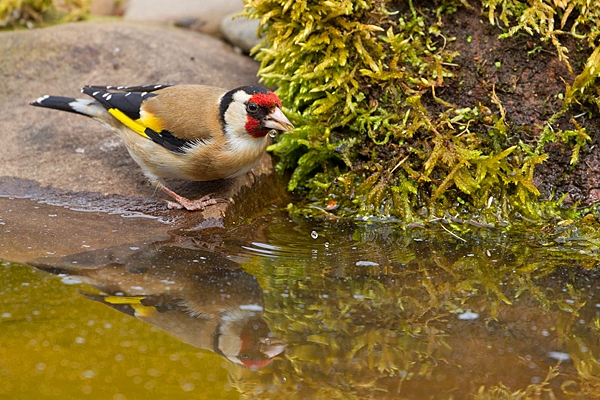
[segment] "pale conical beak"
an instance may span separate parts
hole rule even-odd
[[[263,126],[266,128],[278,130],[282,131],[291,132],[293,127],[292,123],[288,120],[279,107],[275,107],[273,111],[268,114],[263,122]]]

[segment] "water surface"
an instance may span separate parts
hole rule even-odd
[[[69,239],[77,245],[31,254],[22,249],[35,246],[35,238],[16,234],[19,225],[0,214],[4,259],[10,260],[9,242],[20,249],[17,256],[36,255],[25,264],[5,261],[0,268],[0,397],[5,398],[352,398],[463,399],[476,398],[597,398],[600,393],[599,341],[600,301],[596,253],[554,243],[544,247],[523,236],[485,230],[459,238],[438,227],[407,229],[395,224],[360,223],[352,224],[293,221],[282,212],[275,211],[251,225],[210,233],[141,229],[136,236],[124,221],[122,241],[101,241],[97,230],[79,232]],[[36,205],[42,214],[74,219],[83,213]],[[17,247],[15,236],[24,239]]]

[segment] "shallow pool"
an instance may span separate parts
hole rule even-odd
[[[50,238],[42,250],[34,251],[39,239],[29,230],[27,236],[7,211],[32,206],[3,198],[4,206],[0,215],[3,262],[0,268],[0,392],[1,398],[100,398],[104,399],[175,398],[401,398],[412,399],[595,398],[600,396],[600,296],[596,254],[570,248],[529,243],[526,237],[485,230],[462,237],[448,234],[443,228],[406,229],[392,223],[320,223],[293,220],[278,210],[248,226],[206,233],[142,229],[137,237],[126,218],[98,215],[98,219],[122,218],[120,240],[101,241],[102,230],[95,229],[54,237],[74,244],[52,251]],[[35,204],[45,235],[60,232],[41,219],[80,218],[82,213]]]

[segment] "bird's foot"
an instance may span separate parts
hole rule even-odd
[[[208,206],[213,205],[219,203],[226,203],[227,200],[219,198],[211,198],[209,194],[199,199],[195,200],[190,200],[184,197],[179,197],[176,202],[171,201],[167,201],[167,205],[169,209],[174,209],[176,210],[185,209],[189,211],[193,211],[204,210]]]
[[[164,186],[161,186],[161,189],[167,194],[172,197],[176,201],[167,201],[168,208],[176,210],[185,209],[189,211],[193,211],[204,210],[208,206],[213,205],[219,203],[227,203],[227,200],[219,198],[211,198],[211,195],[206,195],[196,200],[191,200],[184,197],[176,193]]]

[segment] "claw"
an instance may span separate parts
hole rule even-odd
[[[227,200],[219,198],[211,198],[211,195],[206,195],[196,200],[191,200],[179,195],[173,191],[169,189],[163,185],[159,187],[167,194],[177,201],[173,202],[174,201],[167,201],[167,205],[169,209],[180,210],[184,208],[189,211],[193,211],[204,210],[208,206],[213,205],[219,203],[228,202]]]

